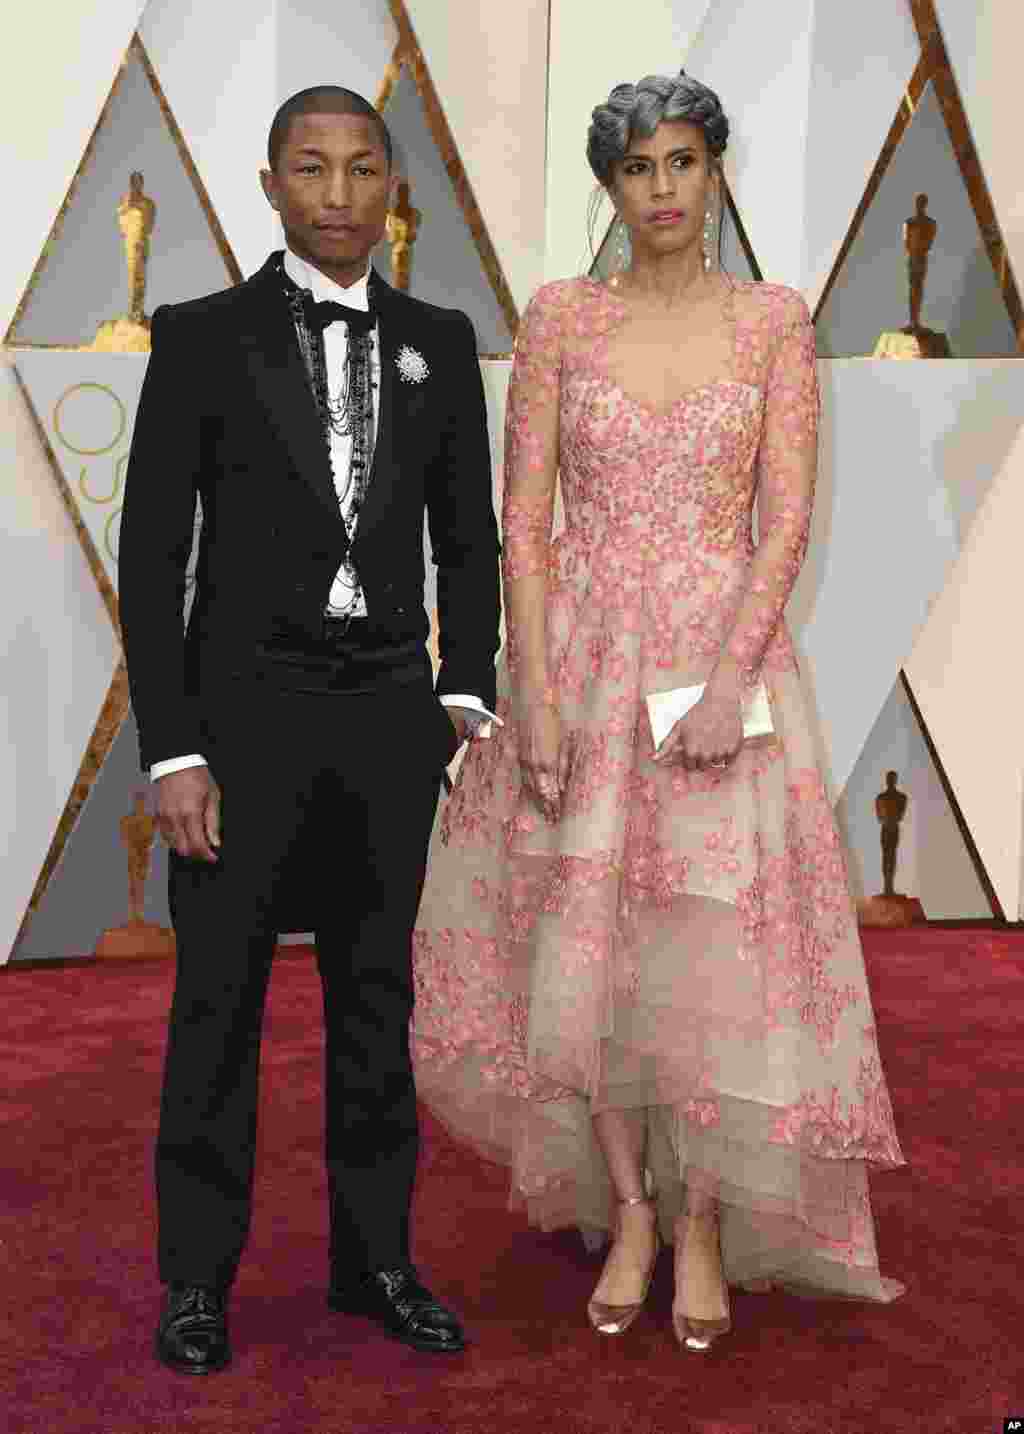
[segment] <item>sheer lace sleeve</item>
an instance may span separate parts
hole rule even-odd
[[[817,466],[819,399],[814,332],[806,305],[799,295],[791,294],[782,315],[766,379],[764,420],[758,457],[757,493],[758,544],[750,570],[747,589],[725,640],[716,670],[737,675],[744,681],[752,680],[759,670],[803,562],[808,539]]]
[[[525,706],[552,701],[546,658],[545,606],[558,458],[559,400],[562,356],[560,284],[549,284],[540,289],[526,309],[519,328],[507,400],[502,525],[503,547],[502,559],[507,637],[507,659],[516,703]]]

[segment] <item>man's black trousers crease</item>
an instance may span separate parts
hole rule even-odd
[[[170,898],[178,951],[156,1154],[160,1275],[163,1282],[230,1285],[246,1240],[251,1215],[261,1026],[284,882],[297,851],[314,869],[302,886],[312,893],[326,1037],[326,1156],[330,1196],[331,1262],[339,1280],[409,1259],[409,1209],[418,1148],[416,1104],[407,1038],[412,1005],[411,943],[442,774],[458,743],[450,719],[434,695],[424,648],[382,649],[346,640],[313,653],[273,654],[254,680],[231,682],[205,710],[205,753],[222,792],[222,848],[217,866],[171,856]]]

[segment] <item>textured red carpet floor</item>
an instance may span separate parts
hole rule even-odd
[[[202,1381],[176,1376],[153,1363],[150,1342],[160,1294],[154,1271],[150,1156],[171,964],[149,962],[0,972],[0,1429],[6,1434],[249,1434],[548,1434],[877,1434],[881,1431],[992,1434],[1010,1412],[1024,1414],[1024,1147],[1021,1106],[1024,934],[928,930],[870,935],[868,954],[883,1051],[909,1167],[872,1184],[883,1268],[910,1288],[888,1308],[740,1294],[734,1297],[735,1331],[712,1362],[678,1353],[670,1334],[671,1271],[664,1255],[648,1310],[624,1341],[599,1342],[586,1325],[583,1309],[599,1264],[573,1234],[539,1235],[505,1210],[505,1177],[457,1149],[427,1120],[417,1206],[417,1257],[436,1285],[464,1313],[475,1342],[466,1355],[441,1362],[398,1347],[361,1321],[329,1314],[324,1305],[325,1205],[321,1153],[319,997],[314,968],[303,956],[278,961],[273,980],[265,1049],[262,1134],[253,1236],[232,1302],[236,1362],[229,1372]]]

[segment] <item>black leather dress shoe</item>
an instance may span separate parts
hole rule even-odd
[[[366,1316],[380,1324],[391,1336],[421,1351],[434,1352],[460,1352],[465,1346],[463,1330],[456,1316],[440,1304],[421,1283],[414,1268],[408,1265],[370,1272],[346,1288],[333,1282],[328,1297],[328,1306],[335,1311]]]
[[[171,1286],[168,1292],[156,1335],[155,1345],[157,1358],[168,1367],[177,1371],[194,1374],[206,1374],[222,1369],[230,1362],[231,1354],[227,1326],[225,1292],[204,1285]]]

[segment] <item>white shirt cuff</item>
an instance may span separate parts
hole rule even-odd
[[[151,765],[149,774],[151,781],[156,781],[160,778],[191,767],[204,766],[208,765],[205,758],[198,754],[192,754],[175,758],[162,760]]]
[[[484,706],[480,699],[473,694],[442,694],[439,699],[442,705],[459,709],[471,730],[473,737],[488,738],[492,735],[492,725],[496,723],[499,727],[504,725],[499,716]]]

